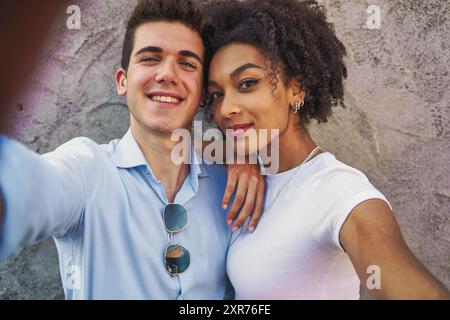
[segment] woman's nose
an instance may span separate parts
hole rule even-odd
[[[241,108],[236,98],[231,95],[225,95],[223,99],[222,103],[220,106],[220,115],[225,118],[229,118],[241,112]]]

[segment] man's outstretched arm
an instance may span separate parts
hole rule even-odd
[[[3,201],[1,197],[0,200],[0,231],[3,223]]]
[[[53,23],[58,15],[68,2],[67,0],[48,0],[50,1],[30,2],[4,1],[0,3],[0,41],[3,45],[0,49],[0,60],[9,62],[2,66],[2,76],[0,83],[3,89],[0,95],[0,106],[2,106],[2,111],[0,114],[0,133],[5,132],[10,125],[11,118],[10,117],[13,113],[15,104],[12,102],[26,82],[25,81],[33,67]],[[5,222],[5,214],[6,208],[4,196],[0,190],[0,240],[2,239],[2,229]],[[20,40],[16,35],[21,34]],[[15,30],[15,32],[10,32],[10,30]],[[0,140],[5,140],[1,136]],[[2,142],[0,141],[0,149]],[[2,244],[0,241],[0,248]]]
[[[87,192],[86,188],[85,177],[90,176],[95,177],[95,172],[100,170],[93,159],[94,155],[88,144],[75,140],[60,147],[54,152],[41,156],[33,152],[18,142],[1,136],[2,141],[0,148],[0,187],[2,199],[2,206],[0,236],[0,260],[4,259],[19,248],[34,244],[51,236],[63,236],[81,221],[83,211],[86,205]]]

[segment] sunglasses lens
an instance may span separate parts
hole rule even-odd
[[[165,252],[165,267],[167,271],[170,275],[175,275],[183,272],[189,267],[190,261],[190,252],[181,245],[169,244]],[[166,230],[171,233],[175,233],[180,231],[187,225],[188,219],[188,215],[186,210],[183,206],[176,204],[168,204],[164,210],[163,216]]]
[[[176,204],[168,204],[164,210],[164,220],[165,226],[168,232],[173,232],[171,233],[178,232],[186,226],[188,219],[187,211],[183,206]]]
[[[189,266],[190,262],[190,255],[189,251],[180,245],[169,245],[166,250],[165,255],[165,265],[166,269],[169,274],[174,275],[184,272]]]

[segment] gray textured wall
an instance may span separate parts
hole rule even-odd
[[[346,93],[347,110],[337,110],[329,123],[320,126],[313,124],[310,128],[313,135],[320,144],[333,152],[343,161],[366,172],[370,179],[390,200],[407,241],[414,253],[446,286],[450,287],[450,154],[450,83],[449,79],[450,53],[450,4],[448,0],[383,1],[325,0],[330,21],[334,22],[336,31],[348,49],[347,63],[349,70]],[[70,30],[66,27],[64,14],[55,27],[55,34],[26,90],[17,100],[24,108],[17,107],[17,124],[10,129],[13,135],[37,152],[44,153],[77,136],[88,136],[101,143],[121,137],[128,127],[129,116],[124,100],[116,95],[114,84],[114,71],[119,65],[124,21],[134,3],[127,1],[73,1],[81,7],[82,24],[80,30]],[[63,299],[55,246],[51,239],[33,247],[24,249],[0,265],[0,299]],[[380,29],[369,30],[366,23],[369,15],[366,11],[370,4],[380,5],[382,18]]]

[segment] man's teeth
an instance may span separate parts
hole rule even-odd
[[[177,98],[166,96],[153,96],[152,95],[151,100],[161,102],[175,103],[179,103],[179,100]]]

